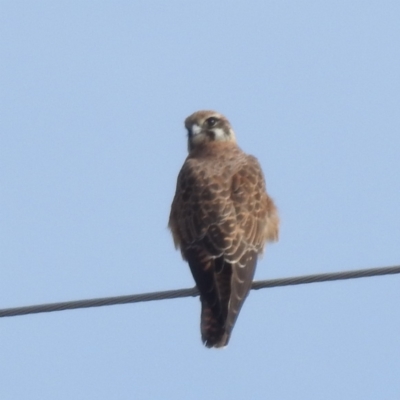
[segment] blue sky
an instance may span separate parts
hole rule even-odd
[[[230,119],[242,149],[256,156],[264,169],[268,190],[279,208],[282,222],[280,243],[269,246],[257,269],[256,279],[262,279],[400,264],[400,177],[400,4],[396,1],[164,1],[1,1],[0,15],[0,308],[191,287],[193,283],[189,270],[174,247],[166,227],[177,175],[186,155],[185,117],[198,109],[217,109]],[[240,315],[229,346],[223,351],[204,349],[199,338],[199,299],[183,299],[1,319],[0,324],[0,399],[216,399],[398,399],[400,395],[400,276],[390,276],[252,291]]]

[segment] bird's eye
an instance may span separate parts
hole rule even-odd
[[[206,120],[208,121],[206,121],[209,128],[213,127],[217,123],[218,119],[214,117],[211,117]]]

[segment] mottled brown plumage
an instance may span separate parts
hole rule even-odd
[[[199,111],[188,117],[185,122],[188,133],[188,142],[189,154],[178,176],[176,192],[171,209],[169,224],[176,247],[180,248],[183,258],[187,260],[199,291],[202,306],[201,321],[202,340],[207,347],[221,347],[226,346],[240,310],[251,287],[258,256],[262,253],[266,242],[278,239],[279,221],[276,208],[272,200],[267,194],[262,170],[256,158],[243,152],[237,145],[234,133],[227,119],[220,114],[213,111]]]

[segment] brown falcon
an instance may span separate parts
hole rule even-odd
[[[169,224],[176,247],[180,248],[183,258],[188,262],[199,292],[202,306],[201,317],[201,333],[204,344],[208,347],[222,347],[227,345],[234,325],[244,301],[251,287],[258,256],[262,253],[266,242],[278,240],[279,219],[276,208],[272,200],[267,194],[262,170],[256,158],[243,152],[237,145],[234,132],[228,120],[222,115],[213,111],[197,111],[185,120],[185,126],[188,132],[188,147],[189,153],[179,174],[177,182],[176,193],[172,203]]]

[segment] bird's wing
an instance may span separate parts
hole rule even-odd
[[[210,343],[214,341],[207,336],[219,337],[225,320],[227,306],[223,307],[221,298],[228,289],[221,286],[221,279],[216,277],[216,261],[231,244],[228,235],[224,235],[222,231],[227,225],[226,221],[234,215],[235,211],[229,199],[230,191],[225,179],[221,176],[215,174],[206,159],[187,159],[178,177],[176,193],[172,204],[169,225],[173,235],[176,246],[180,248],[183,256],[188,262],[197,286],[200,292],[203,305],[202,322],[203,340]]]
[[[279,222],[275,206],[271,198],[267,195],[263,173],[257,159],[251,156],[246,156],[246,161],[232,177],[231,198],[234,206],[236,222],[235,233],[232,237],[233,246],[226,251],[225,260],[231,264],[232,268],[231,286],[226,327],[228,333],[232,330],[240,310],[249,291],[254,277],[258,254],[262,253],[266,241],[276,239],[278,235],[278,226]]]

